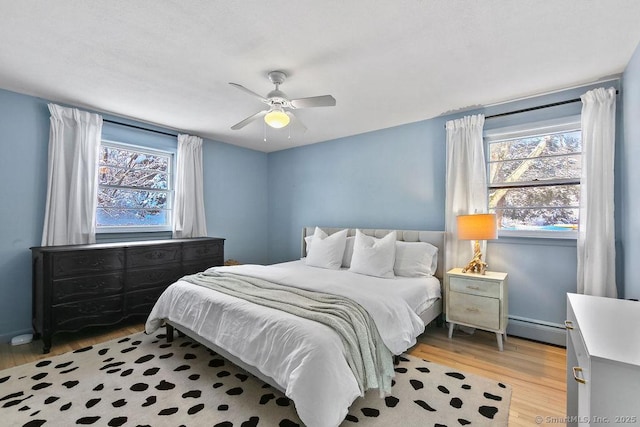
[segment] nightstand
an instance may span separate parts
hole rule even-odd
[[[445,283],[446,318],[449,323],[449,336],[451,340],[455,324],[476,328],[489,331],[495,332],[499,349],[503,352],[503,345],[502,338],[507,339],[506,330],[508,319],[508,292],[507,273],[487,271],[485,275],[469,273],[462,273],[462,268],[454,268],[447,272],[447,279]]]

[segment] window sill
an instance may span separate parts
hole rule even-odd
[[[528,245],[561,246],[576,247],[577,243],[577,233],[565,233],[553,232],[549,233],[529,232],[510,232],[498,231],[498,239],[489,241],[494,244],[505,244]]]
[[[122,242],[131,241],[154,240],[163,240],[172,238],[172,231],[159,231],[117,232],[99,232],[96,233],[96,243],[103,243]]]
[[[556,231],[534,230],[526,231],[528,230],[498,230],[498,235],[501,239],[502,237],[511,238],[530,238],[534,239],[571,240],[577,240],[578,236],[578,231]]]

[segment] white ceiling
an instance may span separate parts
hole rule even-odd
[[[640,0],[480,0],[323,0],[244,0],[240,1],[202,0],[55,0],[0,0],[0,88],[129,118],[228,143],[268,152],[415,122],[471,106],[492,104],[586,83],[621,73],[640,41]],[[229,127],[265,107],[259,100],[227,84],[232,81],[264,96],[274,88],[266,77],[270,70],[283,70],[290,76],[280,89],[292,98],[332,94],[338,106],[296,110],[296,114],[309,130],[304,133],[294,127],[267,131],[267,142],[263,142],[264,126],[259,120],[236,132]]]

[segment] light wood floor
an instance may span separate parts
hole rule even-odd
[[[524,426],[547,425],[565,416],[566,412],[566,349],[510,336],[504,344],[504,351],[500,352],[497,347],[495,334],[477,330],[471,335],[455,330],[452,340],[448,340],[447,329],[429,326],[426,332],[418,338],[418,344],[411,349],[409,353],[414,356],[496,380],[512,386],[512,397],[510,409],[509,427]]]
[[[513,391],[510,409],[509,426],[525,426],[546,425],[535,422],[536,417],[542,417],[543,421],[550,417],[557,419],[565,416],[566,408],[565,349],[513,337],[509,337],[505,344],[503,353],[498,351],[494,334],[477,330],[472,336],[460,331],[455,331],[452,341],[447,338],[447,329],[430,326],[410,351],[411,355],[467,372],[494,379],[512,386]],[[133,323],[113,327],[93,328],[74,334],[61,334],[54,336],[52,352],[43,356],[41,341],[13,347],[8,344],[0,344],[0,369],[4,369],[131,334],[143,330],[142,323]]]

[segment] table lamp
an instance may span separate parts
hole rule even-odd
[[[469,215],[459,215],[457,218],[457,234],[459,240],[474,240],[474,253],[473,258],[462,270],[463,273],[468,272],[476,273],[485,275],[487,264],[482,261],[482,255],[480,247],[480,240],[487,240],[497,238],[496,214],[471,214]]]

